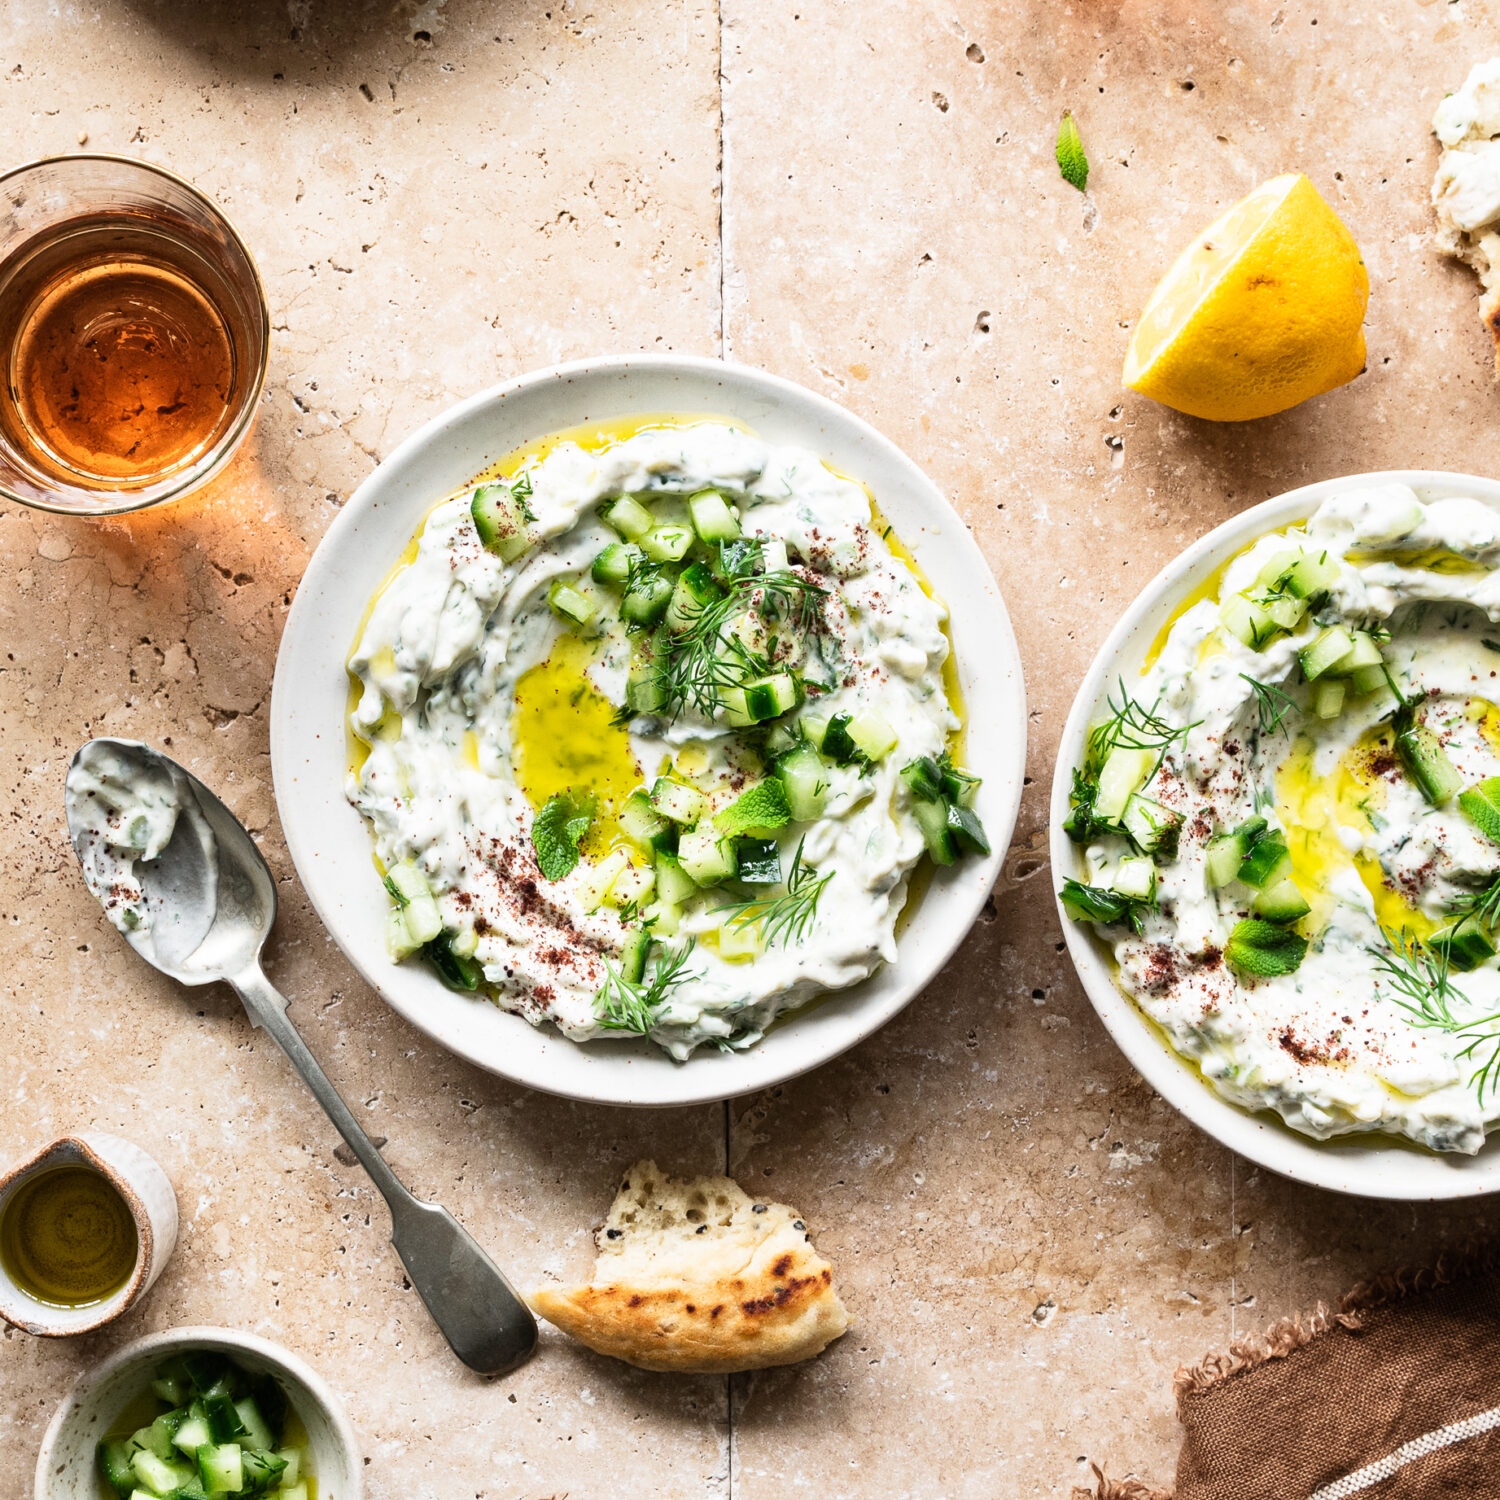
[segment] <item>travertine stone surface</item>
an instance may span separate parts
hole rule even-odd
[[[264,269],[276,329],[265,406],[251,445],[212,492],[158,516],[104,526],[0,508],[0,813],[10,831],[0,869],[0,1155],[73,1127],[113,1129],[156,1152],[177,1183],[184,1224],[177,1257],[140,1313],[89,1341],[0,1340],[0,1468],[26,1476],[49,1413],[75,1373],[133,1334],[190,1320],[247,1326],[301,1351],[343,1391],[368,1447],[371,1500],[581,1496],[1056,1496],[1085,1474],[1085,1457],[1164,1477],[1175,1445],[1168,1384],[1175,1366],[1364,1275],[1494,1226],[1485,1206],[1390,1208],[1298,1189],[1250,1170],[1177,1119],[1124,1064],[1071,977],[1051,904],[1043,818],[1053,753],[1074,685],[1122,605],[1186,542],[1244,506],[1314,477],[1396,465],[1489,470],[1497,394],[1471,282],[1426,243],[1431,109],[1495,43],[1494,0],[1396,0],[1382,8],[1268,0],[606,0],[380,0],[337,6],[305,0],[106,0],[56,7],[0,5],[0,122],[6,163],[80,147],[144,155],[202,183],[241,225]],[[942,980],[886,1031],[839,1063],[766,1097],[660,1116],[591,1110],[524,1093],[459,1064],[391,1016],[322,934],[291,874],[271,799],[265,723],[276,643],[298,576],[336,508],[376,461],[423,419],[495,379],[560,358],[628,348],[727,353],[809,384],[869,417],[931,471],[973,527],[1006,589],[1029,674],[1032,786],[992,909]],[[384,1211],[284,1064],[224,993],[180,993],[145,970],[106,926],[78,881],[59,815],[66,757],[92,731],[166,742],[259,832],[285,898],[271,966],[311,1044],[416,1190],[448,1203],[522,1282],[590,1265],[588,1231],[636,1154],[680,1170],[730,1169],[803,1210],[859,1324],[813,1366],[734,1381],[677,1381],[613,1366],[548,1335],[539,1359],[503,1383],[474,1380],[449,1357],[387,1249]],[[1131,320],[1182,241],[1267,174],[1304,168],[1349,222],[1371,266],[1370,369],[1350,387],[1270,422],[1216,429],[1123,394],[1117,372]],[[1050,150],[1062,109],[1074,110],[1094,168],[1087,199],[1058,180]]]

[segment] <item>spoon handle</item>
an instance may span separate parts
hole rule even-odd
[[[253,1024],[264,1028],[280,1046],[386,1200],[392,1215],[392,1241],[416,1290],[456,1354],[469,1367],[488,1375],[514,1368],[531,1354],[537,1338],[535,1318],[496,1265],[446,1208],[417,1199],[394,1174],[320,1066],[287,1014],[287,1002],[256,965],[229,980],[241,998]]]

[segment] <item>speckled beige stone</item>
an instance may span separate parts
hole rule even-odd
[[[177,1182],[184,1223],[177,1256],[140,1312],[93,1340],[0,1339],[0,1470],[26,1476],[47,1417],[73,1375],[132,1334],[185,1321],[228,1322],[285,1341],[342,1390],[368,1446],[371,1500],[809,1495],[963,1500],[1062,1495],[1093,1459],[1163,1478],[1176,1445],[1168,1382],[1176,1364],[1365,1275],[1497,1224],[1485,1206],[1390,1208],[1292,1187],[1237,1161],[1178,1119],[1124,1064],[1071,977],[1050,896],[1043,811],[1055,744],[1077,679],[1121,607],[1183,544],[1245,505],[1315,477],[1402,464],[1491,470],[1499,402],[1469,279],[1427,244],[1431,108],[1495,42],[1494,0],[1330,4],[1189,0],[412,0],[99,0],[56,7],[0,5],[0,133],[7,161],[86,146],[148,156],[201,182],[241,224],[265,271],[276,329],[265,406],[253,442],[212,492],[158,516],[100,526],[0,508],[0,914],[0,1147],[8,1157],[70,1127],[110,1128],[154,1150]],[[874,421],[935,475],[973,527],[1007,591],[1029,676],[1032,784],[993,907],[939,985],[850,1057],[765,1097],[659,1116],[587,1109],[524,1093],[456,1062],[399,1021],[361,984],[315,922],[290,870],[271,800],[265,718],[276,643],[301,568],[344,496],[414,425],[493,380],[559,358],[628,348],[730,353],[824,391]],[[414,1188],[449,1204],[520,1280],[587,1271],[590,1228],[635,1156],[688,1172],[730,1169],[803,1210],[858,1325],[812,1366],[736,1379],[679,1381],[611,1365],[548,1334],[537,1360],[502,1383],[471,1378],[447,1353],[387,1249],[384,1210],[284,1063],[224,993],[177,991],[144,968],[105,925],[78,880],[59,814],[66,757],[92,731],[167,742],[261,834],[285,900],[270,964],[311,1044]],[[1267,174],[1302,167],[1351,224],[1371,266],[1370,370],[1342,392],[1248,428],[1211,427],[1123,394],[1117,374],[1131,320],[1182,241]],[[1094,168],[1087,200],[1057,179],[1050,146],[1062,109],[1074,110]]]

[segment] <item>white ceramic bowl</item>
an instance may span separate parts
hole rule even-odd
[[[127,1344],[81,1378],[56,1411],[43,1438],[35,1474],[34,1500],[99,1500],[95,1449],[130,1400],[148,1387],[156,1366],[172,1356],[192,1350],[220,1350],[250,1371],[273,1374],[308,1431],[310,1471],[316,1476],[319,1500],[363,1500],[363,1463],[359,1442],[339,1398],[320,1376],[300,1359],[266,1339],[226,1328],[184,1327],[147,1336]]]
[[[1371,1136],[1321,1142],[1293,1131],[1270,1111],[1250,1113],[1224,1100],[1175,1052],[1115,983],[1108,950],[1088,925],[1073,921],[1059,903],[1059,912],[1071,956],[1092,1004],[1127,1058],[1160,1095],[1218,1141],[1263,1166],[1286,1177],[1336,1191],[1385,1199],[1422,1200],[1476,1196],[1500,1190],[1500,1132],[1474,1157],[1431,1153],[1394,1138],[1387,1145]],[[1129,608],[1098,653],[1076,697],[1062,737],[1053,783],[1051,809],[1051,856],[1055,887],[1080,871],[1079,851],[1062,830],[1073,768],[1081,762],[1089,728],[1107,716],[1105,699],[1118,680],[1135,681],[1151,643],[1186,595],[1226,561],[1266,533],[1304,520],[1330,495],[1356,486],[1386,482],[1406,482],[1425,500],[1465,494],[1500,509],[1500,482],[1438,471],[1414,470],[1366,474],[1318,482],[1262,503],[1209,533],[1162,570]]]
[[[61,1307],[40,1301],[17,1283],[0,1263],[0,1319],[33,1335],[59,1337],[95,1331],[137,1304],[155,1283],[176,1245],[178,1211],[172,1183],[152,1156],[131,1142],[94,1131],[57,1138],[0,1176],[0,1217],[17,1191],[32,1178],[57,1167],[80,1165],[96,1170],[119,1194],[134,1221],[137,1240],[137,1259],[124,1285],[109,1298],[80,1307]]]
[[[320,917],[363,977],[405,1018],[453,1051],[492,1072],[548,1092],[593,1102],[660,1107],[714,1101],[775,1085],[841,1054],[890,1019],[930,981],[968,933],[989,893],[1014,827],[1024,771],[1026,721],[1020,663],[999,589],[972,537],[937,489],[902,452],[859,418],[796,385],[751,369],[703,358],[626,356],[552,367],[481,393],[435,419],[396,449],[356,491],[319,546],[298,591],[280,648],[272,699],[271,748],[277,800],[292,859]],[[369,600],[432,504],[509,451],[548,432],[635,412],[732,415],[771,442],[804,444],[842,471],[865,481],[948,605],[969,722],[967,759],[984,781],[977,804],[993,853],[940,872],[900,942],[900,959],[861,985],[831,995],[785,1020],[753,1048],[736,1053],[700,1052],[681,1065],[639,1038],[577,1044],[481,1001],[450,993],[423,965],[391,965],[384,949],[385,895],[371,857],[370,832],[344,798],[346,663]]]

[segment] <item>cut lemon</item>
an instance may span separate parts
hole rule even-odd
[[[1366,351],[1362,325],[1368,300],[1368,279],[1361,254],[1349,231],[1304,175],[1286,174],[1267,181],[1214,222],[1182,254],[1151,295],[1132,338],[1123,366],[1126,386],[1186,414],[1219,421],[1246,421],[1276,413],[1352,380],[1363,369]]]

